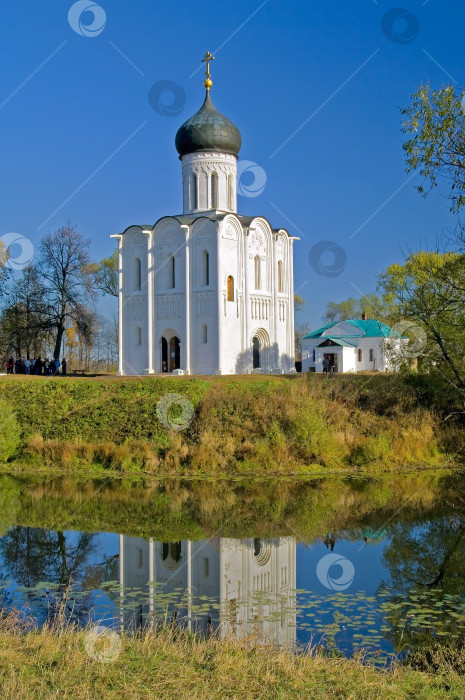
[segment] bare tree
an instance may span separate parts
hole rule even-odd
[[[37,265],[37,269],[43,281],[46,291],[46,299],[49,324],[54,330],[55,340],[53,355],[55,359],[59,359],[63,336],[67,327],[73,322],[85,331],[92,313],[89,308],[94,296],[93,276],[89,268],[90,260],[88,251],[89,243],[72,225],[68,224],[56,231],[45,236],[40,245],[40,257]]]

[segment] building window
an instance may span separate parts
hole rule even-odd
[[[169,281],[170,281],[169,287],[173,289],[174,287],[175,289],[175,259],[174,255],[170,255],[169,266],[169,273],[170,277]]]
[[[140,258],[136,258],[135,261],[135,291],[141,291],[141,262]]]
[[[192,173],[191,184],[191,203],[192,209],[197,210],[198,208],[198,178],[196,173]]]
[[[362,349],[358,349],[358,361],[361,362],[362,360]]]
[[[142,343],[142,334],[141,327],[136,327],[136,345],[140,346]]]
[[[202,343],[206,344],[208,341],[208,333],[207,326],[208,325],[204,324],[202,326]]]
[[[314,348],[313,351],[312,356],[312,360],[315,364],[316,356],[316,352]]]
[[[234,280],[233,276],[229,275],[227,279],[227,300],[230,301],[234,301]]]
[[[234,207],[233,206],[233,196],[232,179],[232,175],[228,175],[228,209],[232,211]]]
[[[211,176],[211,209],[217,209],[218,182],[218,177],[216,173],[212,173]]]
[[[281,293],[283,292],[283,265],[282,261],[278,261],[278,292]]]
[[[260,257],[258,254],[254,259],[255,281],[255,288],[256,290],[260,290],[261,286],[260,274],[261,270],[261,262]]]
[[[136,548],[136,564],[138,569],[141,569],[143,564],[143,553],[141,548]]]
[[[165,542],[162,545],[162,560],[165,561],[170,559],[176,563],[180,561],[181,557],[181,541],[177,542],[173,542],[169,543]]]
[[[203,251],[202,257],[203,259],[203,284],[206,286],[210,285],[209,284],[209,255],[208,251]]]
[[[370,361],[373,361],[374,359],[374,350],[372,349],[370,349],[369,354]]]
[[[202,557],[202,570],[203,576],[204,578],[208,578],[209,574],[209,558],[207,557]]]

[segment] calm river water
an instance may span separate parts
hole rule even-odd
[[[91,620],[117,629],[132,631],[148,624],[175,623],[204,635],[252,636],[260,643],[273,643],[300,651],[317,644],[349,654],[362,650],[377,664],[440,636],[463,637],[465,627],[465,475],[430,471],[385,478],[286,480],[188,480],[144,481],[74,480],[67,477],[0,475],[0,608],[20,608],[34,625],[60,614],[85,624]]]

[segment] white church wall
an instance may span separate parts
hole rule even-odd
[[[243,279],[240,262],[243,256],[244,235],[242,226],[237,218],[231,215],[220,224],[217,236],[218,246],[218,321],[219,343],[219,370],[223,373],[235,373],[242,370],[244,345],[243,312],[242,304],[243,294]]]
[[[287,234],[282,230],[277,236],[274,244],[273,279],[275,310],[275,325],[274,334],[278,349],[276,367],[280,367],[286,371],[291,371],[295,370],[293,330],[293,319],[294,313],[293,298],[292,253],[291,243]]]
[[[172,337],[177,337],[181,343],[181,368],[186,368],[186,306],[185,302],[186,280],[186,235],[178,220],[173,217],[166,217],[156,224],[153,231],[154,283],[154,369],[157,373],[162,371],[162,337],[169,342]]]
[[[246,344],[251,349],[254,336],[259,339],[260,347],[260,368],[265,372],[272,370],[279,351],[273,321],[273,265],[272,232],[268,222],[258,216],[251,222],[246,242],[246,260],[245,267],[247,278],[247,291],[246,304],[247,324]]]
[[[145,374],[148,364],[147,291],[147,236],[141,232],[140,227],[133,227],[124,234],[122,251],[123,265],[123,276],[122,305],[124,361],[123,369],[126,374]]]
[[[218,366],[218,286],[217,282],[218,274],[218,240],[217,223],[206,218],[200,218],[192,226],[189,238],[189,244],[191,264],[190,270],[191,288],[190,319],[192,367],[191,372],[198,374],[211,374],[215,372]],[[206,279],[207,267],[206,253],[208,256],[208,280]]]

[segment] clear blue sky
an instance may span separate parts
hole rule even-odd
[[[259,197],[239,197],[239,213],[266,215],[275,227],[283,226],[302,239],[295,244],[295,287],[308,303],[297,319],[318,327],[327,302],[373,290],[378,273],[411,249],[434,244],[438,234],[454,225],[447,200],[438,193],[424,201],[415,191],[416,178],[406,183],[399,107],[408,105],[410,95],[421,82],[463,84],[464,0],[398,0],[409,13],[382,30],[382,18],[396,5],[382,0],[267,0],[195,0],[100,0],[107,21],[101,32],[97,16],[95,36],[88,37],[73,30],[67,19],[72,0],[23,0],[2,4],[0,109],[1,143],[0,235],[16,231],[37,244],[41,236],[71,220],[92,242],[92,255],[96,260],[111,253],[115,242],[108,237],[133,223],[153,223],[161,216],[181,212],[181,170],[173,140],[178,126],[201,106],[204,94],[202,71],[190,77],[207,49],[214,52],[212,97],[217,108],[236,123],[244,137],[241,158],[258,164],[266,172],[266,185]],[[152,109],[147,98],[151,86],[161,80],[173,81],[185,91],[186,103],[177,116],[163,116]],[[313,244],[329,239],[342,248],[347,257],[341,273],[331,277],[316,273],[308,261]],[[74,22],[78,31],[94,20],[89,11]],[[331,254],[323,254],[322,264],[331,264]],[[301,126],[300,131],[274,153]]]

